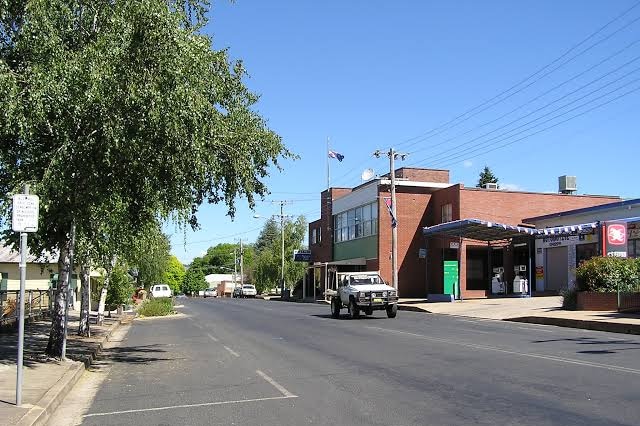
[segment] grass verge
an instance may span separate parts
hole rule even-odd
[[[154,298],[145,301],[138,310],[139,315],[146,317],[161,316],[165,316],[174,313],[174,306],[172,298]]]

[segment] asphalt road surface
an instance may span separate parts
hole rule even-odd
[[[357,320],[330,318],[329,306],[242,299],[185,299],[181,317],[135,322],[120,347],[112,352],[113,364],[83,418],[83,425],[472,425],[638,425],[640,421],[640,337],[574,329],[463,318],[401,311],[396,319],[387,319],[383,311]]]

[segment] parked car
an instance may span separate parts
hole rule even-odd
[[[242,287],[240,286],[238,286],[234,288],[232,295],[233,298],[237,298],[242,297]]]
[[[250,297],[255,298],[257,294],[257,291],[254,285],[243,285],[241,288],[241,296],[239,297]]]
[[[203,297],[205,298],[210,297],[214,297],[214,298],[218,296],[217,289],[211,288],[207,288],[204,292]]]
[[[152,286],[151,285],[150,293],[152,298],[170,297],[172,296],[172,292],[170,288],[167,284],[157,284]]]

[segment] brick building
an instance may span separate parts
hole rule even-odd
[[[507,279],[515,258],[522,255],[510,240],[498,248],[470,240],[423,236],[423,228],[456,220],[472,218],[517,225],[522,223],[523,218],[538,216],[560,211],[598,205],[618,201],[619,197],[554,194],[467,188],[460,184],[450,184],[448,170],[402,168],[395,170],[396,184],[398,235],[398,284],[400,297],[426,297],[428,293],[443,293],[443,260],[459,260],[460,287],[462,298],[487,297],[487,281],[477,278],[489,275],[487,256],[489,249],[504,265]],[[391,283],[391,221],[384,199],[390,196],[390,180],[387,175],[352,188],[331,188],[321,193],[321,218],[309,224],[309,245],[313,261],[306,294],[312,294],[314,281],[320,290],[333,285],[329,271],[379,270],[385,280]],[[419,258],[420,249],[427,249],[427,258]]]

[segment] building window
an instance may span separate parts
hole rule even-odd
[[[315,244],[317,243],[317,239],[316,228],[313,228],[312,231],[311,240],[311,244]]]
[[[441,211],[442,223],[450,222],[453,220],[452,217],[452,205],[453,204],[450,203],[446,204],[441,207]]]
[[[318,229],[317,227],[316,238],[316,243],[319,244],[320,244],[322,240],[321,235],[321,227],[319,227]]]
[[[377,234],[377,221],[378,217],[377,206],[377,202],[365,205],[334,215],[334,242],[337,243],[375,235]]]

